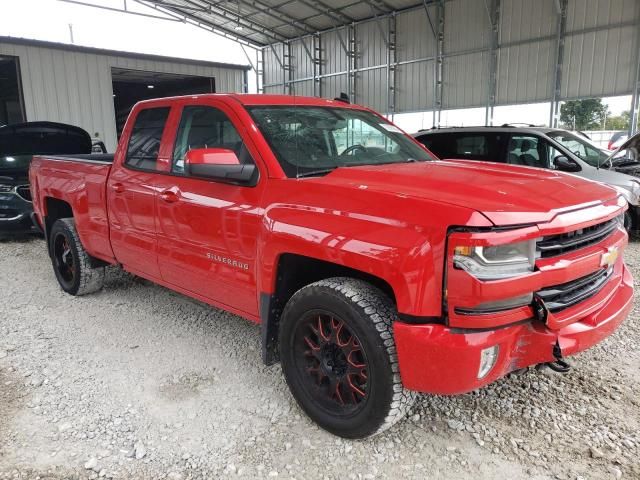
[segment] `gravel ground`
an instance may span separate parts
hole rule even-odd
[[[421,397],[409,418],[382,435],[365,441],[343,441],[320,430],[306,418],[287,391],[279,366],[265,367],[260,363],[260,327],[114,269],[109,271],[104,291],[79,299],[64,294],[56,284],[42,240],[0,242],[0,314],[0,479],[113,478],[117,479],[260,478],[336,479],[413,478],[640,479],[640,325],[638,307],[615,336],[573,360],[574,369],[567,375],[533,370],[506,378],[487,388],[460,397]],[[640,279],[640,242],[631,243],[625,258]]]

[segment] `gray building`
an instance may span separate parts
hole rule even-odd
[[[45,120],[67,123],[79,126],[104,142],[110,153],[116,148],[118,134],[131,107],[136,101],[163,96],[217,92],[246,92],[248,67],[243,66],[122,52],[0,36],[0,124]]]

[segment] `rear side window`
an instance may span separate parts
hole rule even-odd
[[[509,164],[527,166],[541,168],[548,168],[547,156],[548,154],[547,150],[548,144],[536,136],[524,135],[513,135],[509,141],[507,155]]]
[[[127,153],[125,164],[134,168],[146,170],[157,170],[157,161],[160,148],[162,135],[170,109],[169,107],[142,109],[138,114],[135,121],[128,144]]]
[[[417,139],[441,159],[455,159],[478,160],[499,162],[503,161],[500,151],[501,135],[498,133],[494,134],[488,133],[467,133],[462,132],[458,133],[427,134]]]

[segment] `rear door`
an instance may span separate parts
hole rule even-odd
[[[258,153],[253,148],[249,136],[231,110],[222,102],[210,101],[206,104],[193,104],[185,103],[181,111],[175,111],[177,127],[168,170],[164,175],[158,175],[157,226],[159,249],[159,268],[164,281],[224,306],[254,315],[258,314],[256,270],[257,243],[262,220],[262,211],[259,205],[264,181],[258,180],[257,186],[244,186],[187,176],[184,167],[184,159],[188,150],[198,148],[223,148],[233,150],[242,163],[254,163]]]
[[[167,144],[163,137],[168,130],[166,126],[170,111],[170,105],[145,108],[138,111],[132,125],[126,151],[119,151],[107,183],[107,195],[111,245],[116,258],[125,268],[133,273],[152,279],[159,279],[156,227],[156,187],[157,174],[167,157],[160,147]],[[122,135],[127,138],[127,130]]]

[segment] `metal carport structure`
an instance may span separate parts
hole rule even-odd
[[[560,101],[579,98],[631,95],[632,129],[637,123],[640,94],[640,2],[636,0],[175,0],[133,0],[195,25],[259,48],[260,55],[247,57],[258,75],[259,91],[332,97],[346,91],[354,101],[388,114],[432,111],[434,125],[439,125],[441,111],[447,109],[482,107],[486,109],[486,123],[491,124],[495,106],[550,102],[549,124],[557,125]]]

